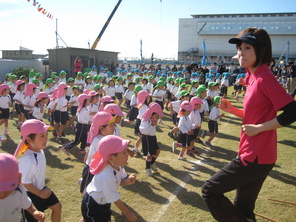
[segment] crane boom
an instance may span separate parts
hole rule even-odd
[[[117,3],[109,17],[105,23],[105,24],[102,29],[98,36],[94,42],[91,48],[91,49],[95,49],[102,36],[104,32],[108,26],[111,20],[117,9],[122,1],[123,0],[119,0],[118,3]]]

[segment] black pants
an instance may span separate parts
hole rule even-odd
[[[90,128],[90,125],[86,124],[82,124],[78,122],[76,125],[76,133],[75,140],[63,146],[67,149],[70,149],[76,146],[80,143],[80,149],[83,150],[85,149],[87,140],[87,135]]]
[[[275,164],[258,164],[256,159],[254,163],[248,163],[246,167],[241,162],[240,158],[236,158],[215,174],[208,180],[204,183],[202,190],[202,195],[212,215],[217,221],[224,222],[243,222],[249,219],[256,221],[254,212],[253,211],[255,207],[255,202],[263,184],[267,176]],[[228,198],[224,196],[224,193],[231,191],[236,189],[236,196],[233,204]]]

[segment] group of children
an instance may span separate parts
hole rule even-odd
[[[177,142],[173,142],[173,152],[177,147],[181,148],[177,159],[184,160],[184,153],[191,154],[199,152],[194,148],[194,142],[200,136],[204,138],[205,134],[201,129],[202,117],[209,114],[210,119],[209,123],[210,139],[205,143],[211,147],[211,141],[218,132],[218,122],[221,117],[218,106],[220,99],[219,93],[215,92],[219,83],[208,82],[207,87],[203,85],[198,86],[198,80],[192,80],[189,86],[182,77],[175,79],[173,74],[168,73],[164,74],[146,73],[146,78],[140,72],[135,70],[133,74],[103,75],[97,75],[94,68],[94,75],[84,75],[78,72],[76,79],[70,78],[67,81],[64,70],[59,75],[63,82],[59,82],[55,73],[45,81],[44,88],[36,95],[37,85],[33,83],[37,75],[31,74],[32,82],[26,84],[23,80],[15,81],[16,90],[12,94],[12,83],[0,85],[1,115],[1,125],[5,123],[4,134],[8,135],[9,106],[14,102],[22,139],[15,152],[15,156],[22,156],[19,160],[19,170],[23,177],[21,185],[19,174],[16,169],[9,177],[1,171],[0,184],[13,181],[14,186],[8,185],[0,189],[0,206],[4,205],[13,195],[24,200],[21,206],[12,205],[11,212],[14,212],[14,216],[19,215],[19,208],[25,209],[23,216],[29,221],[44,220],[44,211],[48,208],[52,209],[51,221],[61,221],[61,203],[52,190],[46,187],[45,180],[46,159],[43,151],[46,147],[48,139],[48,130],[50,126],[43,123],[44,115],[48,109],[47,116],[57,140],[62,145],[58,146],[66,155],[70,155],[69,150],[80,143],[79,153],[85,154],[85,164],[80,182],[80,191],[83,196],[81,208],[84,221],[110,221],[111,213],[110,206],[113,202],[125,215],[129,221],[136,221],[137,217],[121,202],[118,186],[130,185],[135,183],[137,177],[133,174],[128,176],[124,169],[129,155],[133,157],[135,153],[145,155],[145,173],[150,177],[158,169],[155,163],[161,152],[157,142],[156,131],[157,124],[162,124],[163,108],[169,110],[175,127],[169,135],[177,134]],[[123,118],[126,114],[120,108],[124,99],[128,112],[125,121],[130,123],[136,120],[134,133],[138,138],[133,149],[128,148],[130,141],[121,138],[119,125],[123,124]],[[75,140],[69,143],[63,143],[63,131],[69,124],[76,129]],[[14,157],[0,154],[0,168],[7,163],[6,158],[18,169],[17,162]],[[100,76],[100,82],[92,82],[96,76]],[[9,214],[4,214],[3,218],[10,218]],[[77,123],[74,127],[74,122],[77,117]],[[73,117],[69,117],[68,110]],[[85,83],[80,81],[84,78]]]

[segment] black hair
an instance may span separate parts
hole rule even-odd
[[[26,137],[28,138],[29,137],[33,142],[35,139],[37,134],[32,134],[34,133],[30,134]],[[28,143],[25,139],[25,144],[28,145]]]
[[[20,90],[20,87],[25,85],[25,81],[24,83],[20,84],[17,86],[17,90]]]

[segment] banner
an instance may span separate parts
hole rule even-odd
[[[53,19],[53,15],[47,11],[44,7],[42,7],[40,3],[35,0],[27,0],[28,2],[32,2],[32,4],[35,8],[36,6],[37,11],[42,13],[42,14],[47,16],[47,18],[52,19]]]

